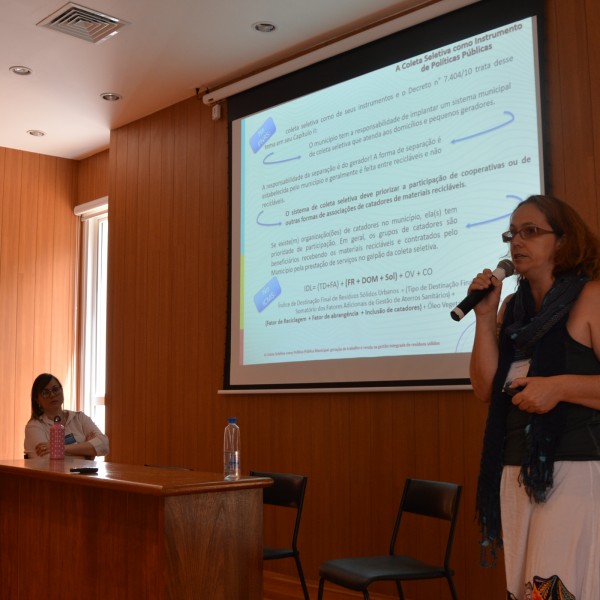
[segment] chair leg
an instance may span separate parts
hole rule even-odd
[[[453,599],[454,600],[458,600],[458,596],[454,585],[453,579],[451,575],[447,575],[447,579],[450,590],[451,595]]]
[[[299,554],[294,554],[294,558],[295,560],[298,573],[302,588],[305,600],[310,600],[310,599],[305,579],[303,571],[300,560]]]
[[[324,578],[320,578],[318,590],[318,600],[322,600],[323,596],[324,586],[325,580]],[[363,592],[363,600],[370,600],[370,597],[368,589],[364,589]]]
[[[404,600],[405,598],[402,586],[400,580],[396,580],[396,585],[398,593],[400,600]]]
[[[324,578],[320,578],[318,590],[318,600],[322,600],[324,587],[325,580]]]

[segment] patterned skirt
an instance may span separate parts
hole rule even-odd
[[[520,468],[516,466],[504,466],[501,487],[501,508],[508,600],[600,600],[600,461],[562,461],[554,464],[554,484],[545,503],[540,504],[530,501],[524,488],[518,481]]]

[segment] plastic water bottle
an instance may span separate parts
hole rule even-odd
[[[61,417],[57,415],[54,418],[54,423],[50,430],[50,459],[64,459],[65,433],[65,429],[61,422]]]
[[[240,430],[236,418],[229,418],[224,433],[224,475],[226,480],[234,480],[239,478],[241,474],[240,449]]]

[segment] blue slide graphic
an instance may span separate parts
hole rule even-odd
[[[272,118],[270,116],[250,138],[249,143],[255,155],[276,131],[276,126]]]
[[[262,222],[260,220],[261,215],[265,212],[264,211],[260,211],[262,212],[259,212],[256,218],[256,222],[258,225],[270,227],[271,226],[282,226],[282,221],[270,223]]]
[[[259,313],[261,312],[281,294],[281,287],[276,276],[275,275],[254,297],[254,303]]]
[[[468,228],[475,227],[482,225],[488,224],[499,220],[508,218],[512,213],[512,212],[503,215],[482,221],[474,223],[469,223],[465,226]],[[520,197],[515,195],[506,195],[506,198],[515,199],[518,203],[524,200]]]
[[[273,155],[274,155],[274,151],[265,156],[263,160],[263,164],[267,165],[271,165],[278,164],[300,159],[301,155],[289,158],[278,160],[274,160],[268,161],[267,159]]]
[[[460,138],[454,139],[450,142],[453,144],[471,139],[491,132],[504,127],[508,125],[514,121],[515,117],[513,113],[508,111],[504,111],[503,115],[504,114],[509,116],[509,120],[503,123],[488,129]]]

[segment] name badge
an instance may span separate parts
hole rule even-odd
[[[503,388],[504,392],[510,395],[518,394],[519,389],[511,389],[510,386],[512,382],[515,378],[527,376],[530,368],[531,358],[516,360],[510,366]]]

